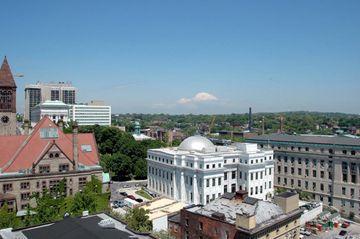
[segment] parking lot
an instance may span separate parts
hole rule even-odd
[[[128,209],[125,205],[125,207],[113,207],[113,202],[117,201],[121,201],[125,198],[130,196],[130,195],[134,197],[136,199],[140,199],[144,202],[150,201],[148,199],[140,195],[136,194],[136,191],[141,190],[141,189],[145,184],[146,186],[146,181],[131,181],[129,182],[114,182],[110,185],[111,195],[111,200],[110,198],[112,208],[113,210],[114,211],[121,214],[125,214]],[[127,195],[129,196],[123,196],[125,195],[123,194]]]
[[[307,239],[331,239],[335,238],[360,239],[360,225],[352,222],[348,228],[344,228],[338,227],[340,228],[335,228],[332,230],[322,232],[319,234],[318,235],[312,234],[309,236],[305,236],[302,238]],[[342,237],[338,234],[343,230],[347,232],[347,235],[344,237]]]

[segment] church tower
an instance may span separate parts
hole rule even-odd
[[[17,123],[16,114],[16,85],[9,65],[6,57],[5,57],[1,66],[0,71],[0,136],[9,135],[16,135],[16,127]]]

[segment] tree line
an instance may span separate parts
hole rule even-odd
[[[94,133],[100,156],[100,163],[105,172],[109,172],[114,179],[118,180],[141,179],[147,179],[147,167],[146,158],[148,149],[166,147],[166,143],[156,140],[150,140],[136,141],[130,133],[124,132],[115,127],[111,127],[95,125],[96,126],[84,126],[79,128],[79,131],[83,133]]]

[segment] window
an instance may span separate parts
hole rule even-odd
[[[216,164],[212,164],[212,168],[215,168],[216,166]]]
[[[346,195],[346,188],[344,187],[342,187],[342,194],[345,195]]]
[[[210,179],[206,179],[206,187],[209,187],[210,185]]]
[[[216,179],[214,177],[212,180],[212,186],[215,186],[216,184]]]
[[[300,168],[298,168],[298,175],[302,175],[302,169]]]
[[[236,177],[236,171],[232,171],[232,179],[235,179]]]
[[[5,193],[13,190],[13,187],[11,183],[6,183],[8,184],[3,184],[3,192]]]
[[[228,192],[227,187],[227,185],[224,185],[224,193]]]
[[[69,170],[69,164],[60,164],[59,167],[59,172],[68,172]]]
[[[87,182],[87,178],[85,177],[80,177],[79,180],[79,185],[78,183],[79,189],[81,189],[85,186]]]
[[[203,223],[201,222],[199,222],[199,230],[203,230]]]
[[[316,170],[313,170],[313,177],[316,177],[317,175]]]
[[[40,165],[39,168],[39,172],[40,174],[45,173],[50,173],[50,166],[48,165]]]
[[[208,163],[206,166],[206,169],[209,169],[210,167]]]
[[[221,177],[219,177],[218,180],[218,185],[221,185]]]
[[[253,180],[253,173],[250,173],[250,179]]]
[[[224,180],[227,180],[227,172],[225,172],[224,175]]]
[[[25,189],[30,189],[30,182],[21,182],[20,187],[20,189],[24,190]]]
[[[21,193],[21,199],[22,201],[26,201],[30,199],[30,193],[28,192],[26,193]]]
[[[298,187],[301,187],[301,180],[298,180]]]

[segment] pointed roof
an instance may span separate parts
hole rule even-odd
[[[73,141],[72,134],[66,134],[58,128],[58,126],[47,117],[44,117],[38,122],[33,131],[29,136],[0,136],[0,167],[3,172],[16,172],[22,169],[30,169],[33,163],[36,163],[51,146],[56,145],[69,160],[73,161]],[[95,139],[92,133],[80,133],[78,136],[78,144],[79,164],[86,166],[94,166],[99,164],[99,156]],[[41,130],[46,128],[57,128],[58,136],[55,138],[41,138]],[[82,149],[82,145],[90,145],[92,150],[89,152],[84,152]],[[6,145],[10,143],[10,146]]]
[[[0,69],[0,87],[16,87],[16,83],[15,82],[9,65],[7,60],[6,55],[3,61],[2,65]]]

